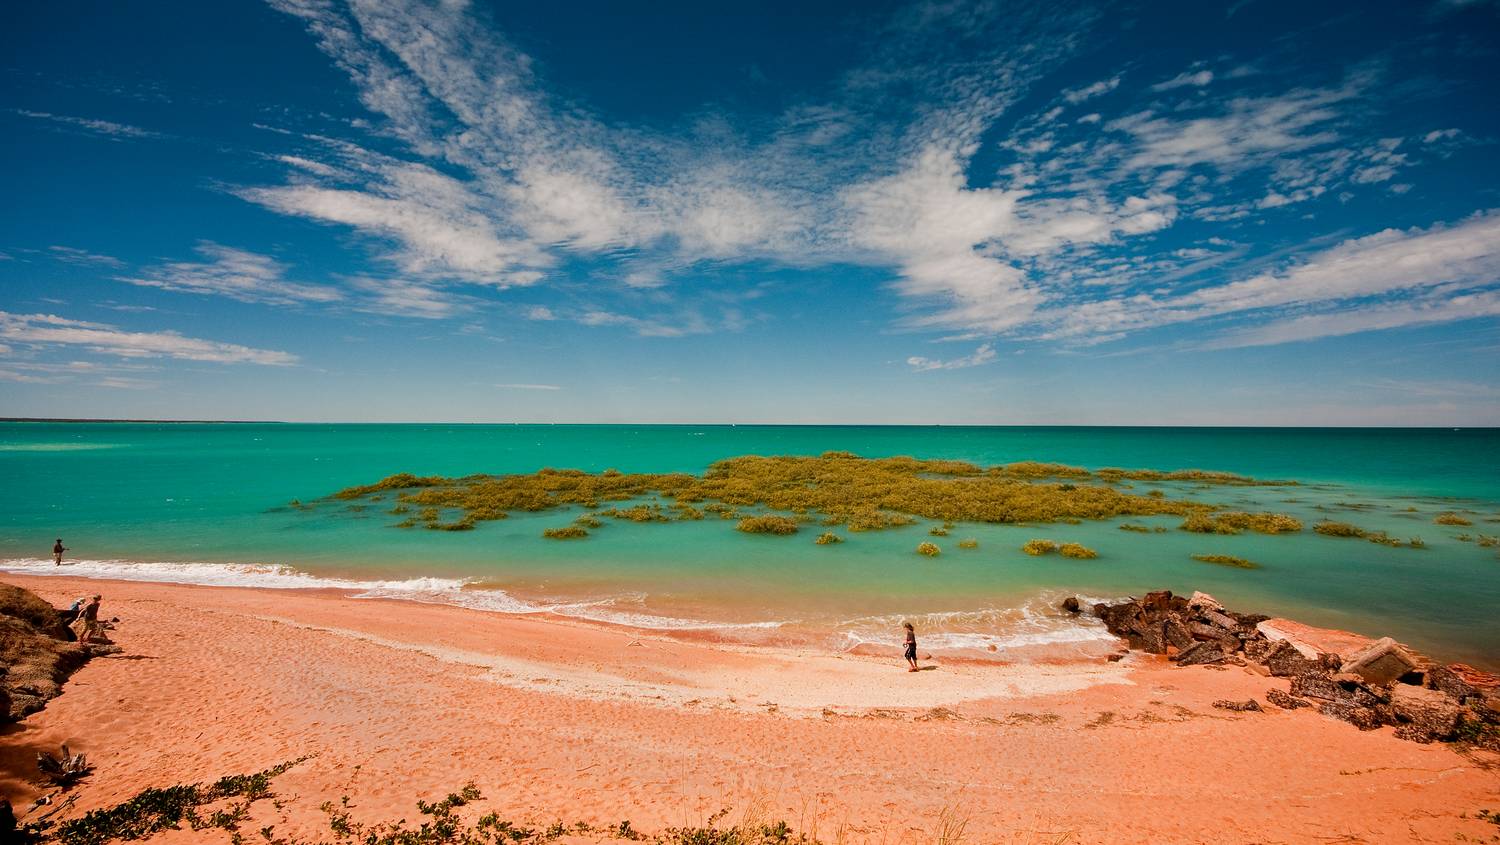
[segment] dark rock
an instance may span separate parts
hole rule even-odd
[[[1309,702],[1295,697],[1278,689],[1270,689],[1266,694],[1267,702],[1283,709],[1291,710],[1314,706]]]
[[[1178,656],[1177,661],[1180,666],[1203,665],[1224,662],[1229,657],[1216,643],[1200,642],[1185,650]]]
[[[1141,643],[1141,649],[1154,654],[1165,654],[1167,644],[1162,624],[1154,624],[1143,627],[1138,633]]]
[[[1211,706],[1220,709],[1238,712],[1264,712],[1257,700],[1250,699],[1242,702],[1226,700],[1217,700],[1213,702]]]
[[[1437,690],[1403,685],[1399,685],[1392,690],[1390,706],[1395,716],[1403,722],[1404,733],[1413,736],[1424,736],[1434,740],[1446,739],[1452,736],[1457,728],[1463,709],[1447,694]]]
[[[1061,605],[1062,609],[1070,613],[1076,614],[1080,612],[1082,607],[1077,597],[1069,597],[1064,599]]]
[[[1240,626],[1238,622],[1225,614],[1211,609],[1201,611],[1201,616],[1209,623],[1231,633],[1237,632]]]
[[[1176,619],[1169,619],[1164,624],[1164,637],[1168,644],[1180,650],[1185,650],[1191,647],[1195,642],[1187,626]]]
[[[1106,657],[1108,662],[1118,662],[1122,660],[1126,655],[1123,653],[1112,653]]]
[[[1281,642],[1265,655],[1264,661],[1270,669],[1273,676],[1282,677],[1294,677],[1312,674],[1325,674],[1325,668],[1321,661],[1308,660],[1290,644],[1285,642]]]
[[[1138,602],[1147,612],[1160,613],[1173,609],[1172,605],[1173,593],[1169,590],[1149,592]]]
[[[1370,708],[1359,706],[1350,701],[1331,701],[1323,704],[1319,707],[1319,712],[1326,716],[1344,721],[1354,725],[1363,731],[1373,730],[1381,726],[1380,716]]]
[[[1352,695],[1340,685],[1325,676],[1315,673],[1309,673],[1292,677],[1290,692],[1292,696],[1318,699],[1326,701],[1352,701]]]
[[[1447,667],[1438,666],[1430,669],[1426,674],[1426,685],[1447,695],[1458,702],[1466,702],[1472,697],[1480,697],[1481,691],[1467,682],[1460,676]]]

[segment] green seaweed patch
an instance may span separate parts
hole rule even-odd
[[[1217,554],[1195,554],[1190,556],[1195,560],[1206,563],[1242,569],[1259,569],[1260,565],[1247,559],[1231,555]]]
[[[577,525],[572,525],[561,527],[544,529],[542,536],[545,538],[559,540],[580,539],[589,536],[589,531],[584,527]]]
[[[948,536],[949,532],[947,528],[934,526],[936,527],[929,529],[929,535],[932,536],[941,537]]]
[[[918,544],[916,548],[916,552],[921,555],[928,557],[935,557],[941,555],[941,549],[934,543],[925,541]]]
[[[799,529],[798,521],[790,517],[771,514],[743,518],[736,524],[736,530],[747,533],[758,534],[788,535],[797,533]]]
[[[672,502],[668,511],[661,504],[613,505],[599,514],[638,522],[668,522],[713,513],[724,519],[739,519],[741,509],[751,507],[806,515],[831,527],[842,524],[852,531],[880,530],[909,524],[921,519],[1009,524],[1066,522],[1127,516],[1189,515],[1209,509],[1206,505],[1159,495],[1137,496],[1111,487],[1122,478],[1205,480],[1228,484],[1262,483],[1242,477],[1218,473],[1102,470],[1098,473],[1058,465],[1016,464],[986,469],[966,462],[905,457],[866,459],[842,452],[818,456],[744,456],[716,462],[701,476],[682,473],[636,474],[609,470],[600,473],[548,468],[529,474],[451,478],[400,473],[371,484],[347,488],[332,495],[345,501],[392,491],[400,504],[425,509],[458,509],[475,522],[502,518],[512,511],[534,512],[575,505],[587,507],[652,498]],[[1059,476],[1069,479],[1063,485],[1048,480]]]
[[[1136,523],[1123,523],[1116,527],[1120,530],[1137,533],[1166,533],[1167,529],[1162,526],[1152,526]]]
[[[818,545],[830,545],[844,542],[844,538],[837,534],[831,531],[821,533],[814,542]]]
[[[978,540],[973,538],[967,538],[959,541],[957,545],[962,549],[976,549],[980,546]]]
[[[1285,514],[1236,512],[1232,511],[1216,512],[1197,511],[1188,515],[1179,529],[1190,532],[1229,535],[1238,534],[1245,530],[1266,534],[1296,533],[1302,531],[1303,523],[1294,517]]]
[[[1065,557],[1076,559],[1093,559],[1098,557],[1097,552],[1076,542],[1062,543],[1058,548],[1058,553]]]
[[[1454,512],[1446,512],[1438,514],[1434,519],[1433,522],[1440,525],[1463,526],[1472,526],[1472,521]]]
[[[1365,530],[1351,524],[1330,520],[1324,520],[1314,524],[1313,529],[1316,533],[1331,537],[1350,538],[1363,538],[1368,534]]]
[[[604,526],[604,522],[596,516],[589,514],[585,514],[576,518],[573,522],[574,525],[589,529],[596,529]]]
[[[1052,553],[1058,550],[1058,544],[1054,541],[1043,539],[1033,539],[1022,545],[1021,550],[1027,554],[1033,556],[1040,556]]]

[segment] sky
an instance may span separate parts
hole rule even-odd
[[[1464,0],[1307,4],[1258,0],[1116,3],[896,2],[552,3],[300,0],[120,3],[61,0],[0,11],[0,416],[345,421],[1179,425],[1500,425],[1500,1]]]

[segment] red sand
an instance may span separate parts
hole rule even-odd
[[[941,665],[929,672],[906,673],[900,660],[741,649],[647,638],[621,631],[412,603],[358,600],[327,592],[279,591],[11,577],[57,604],[82,592],[104,592],[104,617],[118,616],[123,656],[97,659],[73,677],[62,696],[0,737],[0,790],[22,811],[38,796],[33,755],[66,742],[98,767],[62,819],[127,798],[141,789],[258,770],[301,755],[317,754],[274,782],[283,807],[258,802],[246,832],[274,823],[278,836],[326,834],[320,803],[348,794],[357,818],[415,818],[413,804],[475,781],[487,798],[480,806],[522,823],[631,821],[638,830],[701,822],[721,807],[779,817],[828,841],[932,842],[943,814],[968,820],[964,841],[1105,843],[1454,842],[1456,833],[1489,841],[1500,829],[1472,816],[1500,806],[1500,759],[1396,740],[1389,728],[1367,733],[1307,711],[1233,714],[1211,708],[1212,700],[1258,698],[1285,682],[1238,669],[1176,668],[1152,658],[1066,665]],[[182,831],[154,841],[227,841],[226,834]]]

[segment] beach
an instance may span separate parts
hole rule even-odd
[[[255,803],[246,831],[273,825],[277,835],[328,836],[321,804],[347,796],[357,820],[413,818],[415,800],[437,798],[472,781],[485,796],[479,807],[520,823],[613,825],[625,819],[642,832],[702,823],[718,810],[782,820],[827,842],[935,842],[960,819],[968,842],[1436,842],[1495,834],[1475,813],[1500,803],[1495,756],[1397,740],[1389,728],[1366,732],[1306,710],[1235,714],[1211,707],[1214,700],[1258,698],[1287,683],[1240,667],[1178,667],[1150,655],[992,664],[937,661],[929,672],[906,673],[897,655],[846,655],[665,639],[638,630],[403,601],[353,598],[336,590],[274,590],[7,576],[57,605],[90,591],[105,594],[103,618],[120,618],[112,636],[124,652],[91,661],[67,683],[64,694],[4,734],[0,754],[4,793],[20,811],[41,794],[31,781],[35,753],[67,744],[97,767],[60,819],[123,801],[146,787],[213,780],[308,756],[273,782],[278,801]],[[158,841],[202,841],[211,834],[183,830]]]

